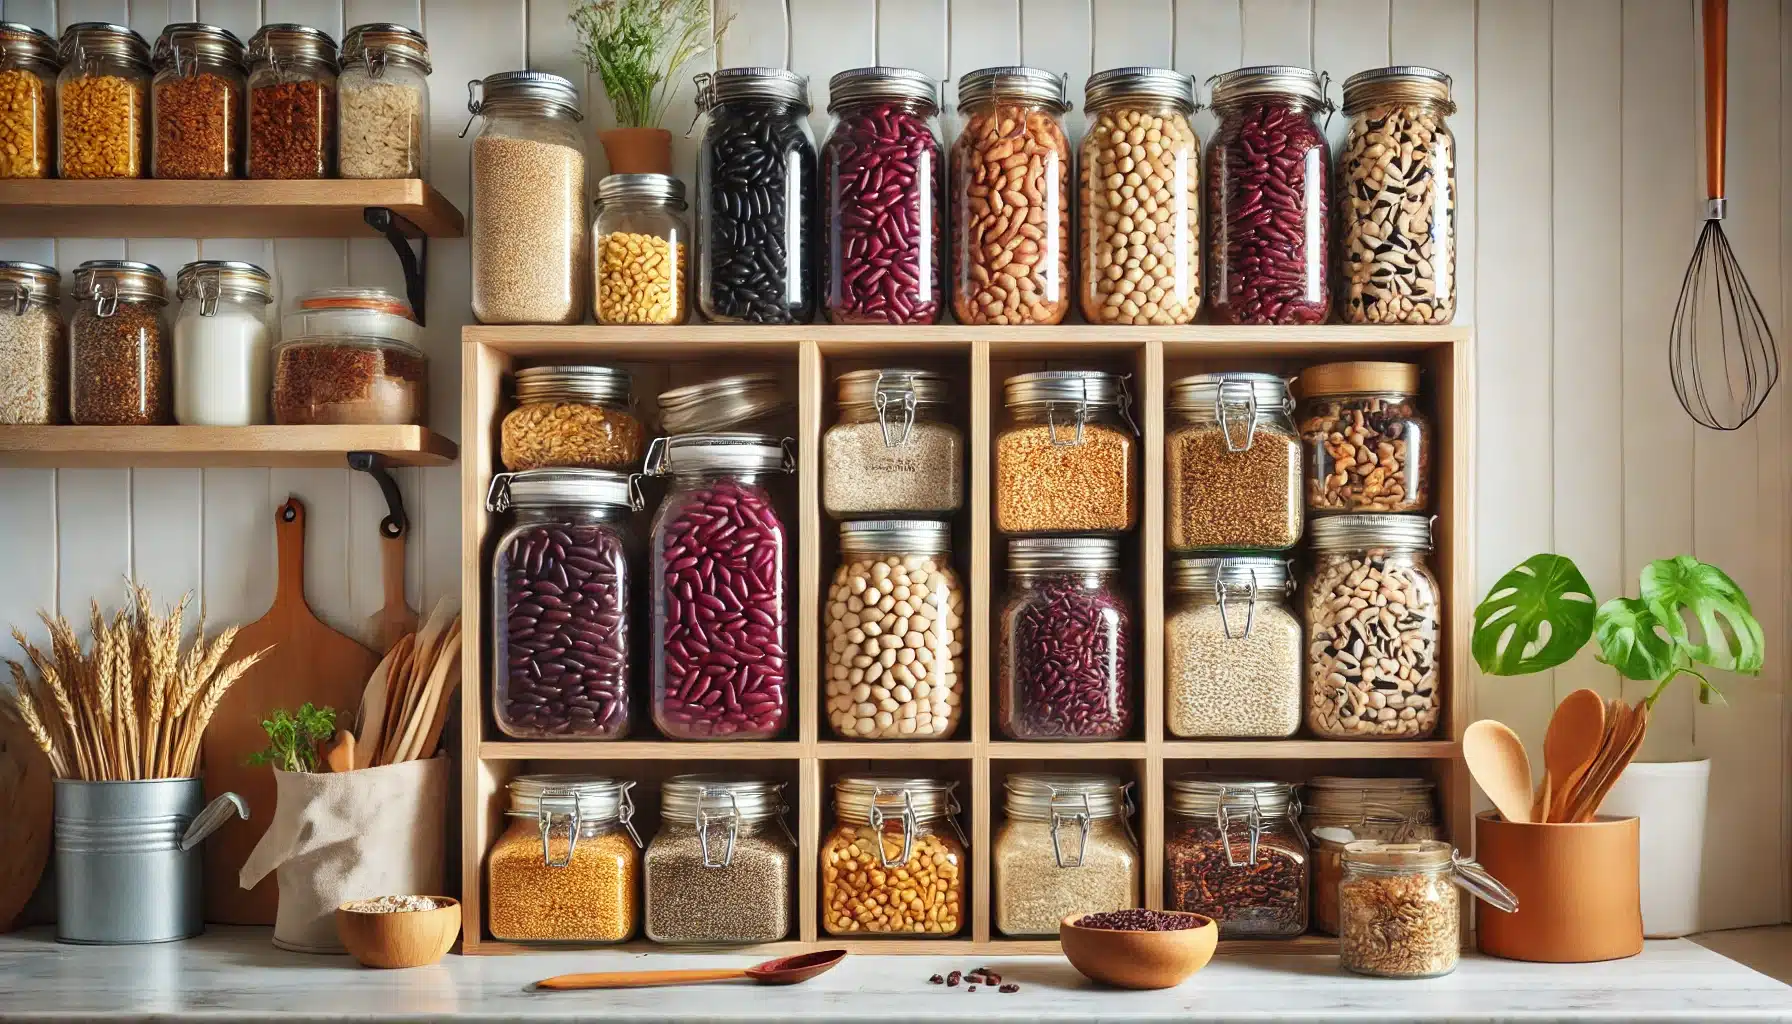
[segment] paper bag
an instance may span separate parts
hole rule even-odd
[[[272,942],[278,947],[301,952],[341,953],[333,912],[345,901],[395,894],[439,895],[442,882],[445,815],[450,763],[446,756],[340,773],[293,773],[275,770],[277,804],[271,824],[240,870],[239,884],[250,889],[272,871],[277,872],[278,906]]]

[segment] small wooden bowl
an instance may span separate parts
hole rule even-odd
[[[461,907],[457,900],[445,897],[431,896],[439,905],[435,910],[378,912],[348,909],[365,900],[356,900],[337,908],[335,915],[339,939],[350,954],[364,966],[379,968],[406,968],[434,964],[446,954],[458,937],[461,926]]]
[[[1199,926],[1171,931],[1127,931],[1078,927],[1074,922],[1085,915],[1075,913],[1061,920],[1059,936],[1063,952],[1076,969],[1091,980],[1127,989],[1158,989],[1176,986],[1206,966],[1214,955],[1218,935],[1217,922],[1202,915],[1176,912],[1178,916],[1199,919]]]

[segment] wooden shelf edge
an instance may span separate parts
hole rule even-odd
[[[688,946],[659,944],[643,939],[608,945],[530,944],[487,939],[464,942],[458,951],[463,955],[524,955],[543,953],[581,952],[678,955],[701,953],[779,956],[825,949],[844,949],[854,954],[905,955],[975,954],[992,956],[1055,955],[1062,951],[1058,940],[1047,938],[1007,938],[996,936],[982,942],[968,937],[947,939],[887,938],[848,938],[822,935],[812,942],[793,940],[738,946]],[[1338,939],[1331,936],[1308,934],[1288,939],[1222,940],[1217,947],[1218,955],[1329,955],[1337,952]]]
[[[1161,755],[1167,759],[1325,759],[1329,760],[1390,759],[1424,760],[1457,758],[1460,753],[1459,743],[1449,740],[1411,741],[1371,741],[1286,739],[1282,740],[1174,740],[1161,744]]]
[[[1471,326],[1385,328],[1344,325],[1249,327],[1198,324],[1179,327],[1121,327],[1081,324],[1021,328],[955,325],[910,326],[817,324],[743,327],[739,325],[702,323],[672,326],[618,327],[584,325],[470,325],[462,328],[462,342],[483,344],[503,350],[528,349],[545,352],[582,346],[644,346],[658,348],[685,346],[740,348],[818,343],[826,355],[894,344],[911,349],[968,345],[975,342],[1017,347],[1060,344],[1134,346],[1160,341],[1173,349],[1185,346],[1272,350],[1278,346],[1396,351],[1465,344],[1473,336]]]
[[[388,207],[430,238],[457,238],[466,231],[462,212],[435,188],[421,179],[278,181],[253,180],[201,181],[127,179],[97,180],[0,180],[0,231],[7,237],[354,237],[378,235],[362,218],[366,207]]]
[[[486,739],[479,744],[479,757],[485,760],[601,760],[612,761],[645,760],[797,760],[802,756],[801,745],[797,740],[696,742],[661,740],[584,741],[538,740],[500,740]]]
[[[326,426],[189,427],[0,426],[0,466],[38,468],[347,468],[347,451],[376,451],[396,466],[446,466],[458,458],[458,445],[445,437],[419,426]]]

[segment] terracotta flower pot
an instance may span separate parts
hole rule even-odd
[[[1489,811],[1476,816],[1476,860],[1517,896],[1518,911],[1508,914],[1483,904],[1478,910],[1478,947],[1483,953],[1504,958],[1540,962],[1590,962],[1622,958],[1640,954],[1643,944],[1639,882],[1639,830],[1637,818],[1602,817],[1587,823],[1514,824]]]
[[[671,148],[671,136],[669,130],[656,128],[618,128],[598,133],[608,161],[610,173],[672,173]]]

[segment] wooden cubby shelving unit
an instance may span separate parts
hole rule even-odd
[[[1058,951],[1053,940],[1010,940],[993,931],[990,842],[1002,818],[1001,782],[1011,771],[1047,769],[1112,772],[1134,782],[1146,906],[1164,904],[1165,780],[1187,771],[1216,770],[1301,780],[1316,774],[1417,774],[1435,779],[1447,833],[1463,842],[1471,831],[1470,791],[1459,740],[1472,715],[1468,641],[1472,604],[1473,333],[1469,328],[1237,327],[1118,328],[1083,325],[1037,328],[694,325],[668,328],[476,327],[463,328],[462,601],[468,627],[463,633],[461,846],[464,953],[515,953],[531,947],[491,940],[484,927],[484,860],[503,824],[504,786],[528,771],[585,771],[639,780],[637,824],[646,838],[657,828],[657,784],[668,775],[710,770],[760,774],[788,781],[792,831],[799,838],[790,940],[752,948],[765,953],[840,946],[857,952],[998,954]],[[515,741],[492,725],[486,672],[490,543],[505,521],[483,508],[514,368],[548,362],[618,363],[636,372],[635,396],[651,420],[659,390],[748,369],[775,369],[798,398],[796,673],[794,726],[774,741],[698,743],[663,741],[640,713],[631,740],[616,742]],[[1163,446],[1166,384],[1182,375],[1219,370],[1295,371],[1314,363],[1363,358],[1408,359],[1424,366],[1424,398],[1440,438],[1433,473],[1436,548],[1431,560],[1445,593],[1444,725],[1435,739],[1420,742],[1323,740],[1181,741],[1164,732],[1163,624],[1165,601]],[[991,521],[992,438],[1003,422],[1002,379],[1027,369],[1084,367],[1130,372],[1142,434],[1144,501],[1140,526],[1123,544],[1138,638],[1134,683],[1142,711],[1133,737],[1108,743],[1018,743],[1001,740],[993,719],[993,620],[1004,586],[1005,548]],[[968,430],[968,504],[955,521],[953,559],[969,595],[967,662],[970,706],[957,735],[940,742],[857,742],[834,739],[821,712],[823,594],[836,561],[837,530],[820,509],[818,440],[835,416],[833,380],[841,371],[876,366],[926,366],[952,372],[958,393],[951,413]],[[816,854],[831,820],[829,786],[841,774],[869,769],[956,778],[970,865],[969,922],[961,937],[938,940],[830,937],[820,929]],[[1335,949],[1335,939],[1309,935],[1292,941],[1222,942],[1221,952],[1317,952]],[[677,951],[640,940],[623,949]],[[636,528],[645,534],[653,499]]]

